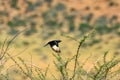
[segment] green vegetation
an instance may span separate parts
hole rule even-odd
[[[74,5],[67,4],[69,2],[53,2],[56,0],[10,0],[1,0],[0,3],[0,80],[120,80],[120,57],[119,59],[120,51],[119,39],[120,35],[120,26],[119,17],[117,13],[112,12],[113,9],[117,10],[117,6],[119,5],[119,0],[118,2],[111,0],[106,0],[107,4],[108,8],[107,8],[101,7],[101,2],[100,5],[93,6],[89,5],[83,5],[85,0],[81,3],[80,7],[75,8],[77,5],[74,8]],[[52,50],[46,47],[43,47],[44,44],[51,39],[61,39],[62,41],[60,45],[61,54],[52,53]],[[98,14],[101,16],[95,16],[99,15],[93,12],[101,12],[103,8],[106,12],[102,14]],[[107,10],[109,10],[111,14],[107,16]],[[20,31],[24,29],[24,31]]]
[[[0,65],[0,79],[3,80],[7,80],[16,79],[18,80],[18,77],[12,76],[13,75],[19,76],[19,79],[24,79],[24,80],[28,79],[33,80],[46,80],[50,79],[61,80],[101,80],[112,79],[116,79],[118,80],[119,78],[120,77],[116,76],[120,74],[120,68],[117,66],[120,65],[120,59],[115,56],[114,56],[109,59],[108,60],[107,56],[109,52],[108,51],[104,52],[103,57],[100,59],[98,59],[92,63],[93,67],[89,68],[89,71],[85,70],[84,67],[87,61],[89,61],[90,56],[87,58],[86,59],[83,63],[79,62],[80,59],[81,61],[80,56],[83,54],[79,52],[82,46],[85,42],[94,32],[93,30],[92,32],[84,36],[83,37],[82,39],[78,40],[70,36],[67,36],[63,34],[64,37],[68,38],[77,42],[78,44],[77,50],[75,54],[73,56],[66,58],[64,58],[64,56],[60,54],[54,54],[53,52],[53,57],[56,59],[53,62],[54,65],[57,70],[56,73],[58,73],[56,74],[52,73],[50,73],[50,69],[49,67],[51,66],[50,63],[46,69],[47,70],[41,70],[43,69],[39,67],[41,66],[36,66],[32,60],[33,58],[31,54],[29,55],[31,56],[30,59],[31,61],[28,63],[23,59],[20,57],[12,56],[9,54],[9,50],[8,50],[16,37],[18,37],[18,36],[21,32],[18,33],[9,40],[7,39],[2,43],[0,51],[0,61],[4,63],[2,63]],[[4,65],[8,63],[7,62],[8,59],[12,60],[14,63],[14,65],[8,67],[4,75],[2,72],[4,69],[5,68]],[[29,45],[29,43],[25,41],[22,43],[25,45]],[[74,65],[71,68],[70,64]],[[49,79],[48,75],[51,76]],[[59,74],[59,76],[57,75],[57,74]],[[6,60],[5,62],[3,61]]]

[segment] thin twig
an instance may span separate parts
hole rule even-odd
[[[10,57],[14,57],[19,56],[19,55],[24,53],[27,48],[28,50],[28,47],[25,48],[21,51],[15,55],[14,55]],[[11,58],[9,57],[8,57],[7,60]]]
[[[8,38],[8,36],[4,41],[2,47],[1,48],[1,52],[0,57],[1,57],[4,51],[4,47],[6,42]],[[1,59],[0,58],[0,60],[1,60]]]
[[[74,78],[76,74],[76,70],[78,59],[79,51],[83,42],[84,41],[81,41],[78,46],[77,53],[75,57],[75,61],[74,68],[73,75],[71,79],[72,80],[73,79],[74,80]]]
[[[90,34],[91,34],[95,31],[94,30],[86,36],[85,35],[81,41],[80,41],[78,46],[76,55],[75,56],[75,62],[74,66],[73,75],[70,79],[70,80],[74,80],[74,79],[76,75],[76,70],[78,61],[79,51],[81,47],[81,45],[85,42],[86,38],[88,38]]]
[[[11,41],[10,39],[7,45],[7,46],[4,51],[0,57],[0,60],[3,59],[4,56],[7,52],[9,47],[15,38],[20,34],[26,30],[25,28],[24,30],[23,30],[19,32],[12,38],[11,37]],[[4,41],[3,48],[5,44],[7,39]]]
[[[32,77],[33,72],[32,61],[32,55],[30,53],[30,64],[31,62],[30,69],[30,76]]]

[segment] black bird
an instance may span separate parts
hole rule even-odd
[[[60,44],[58,43],[62,41],[60,40],[51,40],[53,41],[49,41],[45,46],[50,45],[50,46],[52,49],[53,50],[58,53],[60,53],[61,52],[58,44]]]

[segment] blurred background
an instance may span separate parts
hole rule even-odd
[[[50,48],[49,46],[45,47],[42,47],[50,40],[59,39],[63,41],[60,44],[61,54],[64,58],[68,58],[71,57],[76,54],[78,43],[75,41],[71,39],[64,36],[65,35],[70,36],[78,40],[81,40],[83,36],[95,29],[95,33],[86,40],[80,51],[81,55],[80,58],[81,63],[83,61],[91,55],[91,56],[90,60],[86,63],[85,68],[87,69],[98,57],[103,56],[103,53],[108,50],[110,54],[109,53],[109,57],[113,56],[114,55],[120,55],[120,4],[120,0],[0,0],[0,45],[1,47],[4,41],[7,37],[10,38],[20,31],[21,31],[26,28],[26,31],[21,34],[13,41],[12,45],[10,45],[9,53],[13,56],[17,54],[19,54],[18,56],[23,58],[24,60],[29,62],[31,59],[31,54],[32,56],[33,63],[43,69],[45,69],[50,63],[50,67],[54,69],[53,67],[53,63],[54,59],[52,53],[54,53]],[[5,64],[7,68],[14,63],[10,60],[7,62],[10,64]],[[26,50],[23,52],[21,51]]]

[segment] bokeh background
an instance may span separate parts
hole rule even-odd
[[[26,62],[30,62],[31,58],[31,54],[32,56],[32,62],[37,66],[38,66],[44,70],[49,64],[50,66],[51,72],[56,73],[54,70],[55,68],[53,63],[54,59],[52,53],[54,53],[50,48],[49,46],[45,47],[42,47],[50,40],[59,39],[63,41],[60,44],[61,54],[64,58],[68,58],[71,57],[76,54],[78,43],[75,41],[71,39],[64,36],[65,35],[70,36],[78,40],[79,40],[85,35],[92,31],[94,29],[95,29],[95,33],[86,40],[80,51],[81,54],[80,59],[81,62],[85,62],[83,61],[90,56],[92,57],[86,63],[84,67],[86,69],[93,65],[94,62],[100,58],[102,58],[103,54],[105,51],[109,51],[109,57],[116,55],[119,57],[120,53],[120,0],[0,0],[0,45],[1,47],[4,41],[7,37],[10,38],[20,31],[26,29],[26,31],[22,33],[13,41],[12,45],[10,45],[9,52],[11,56],[18,55],[14,57],[17,59],[16,57],[20,57],[26,61]],[[5,65],[6,70],[7,69],[12,65],[15,63],[9,59]],[[14,74],[14,67],[9,70],[12,74],[10,75]],[[0,72],[5,73],[5,69]]]

